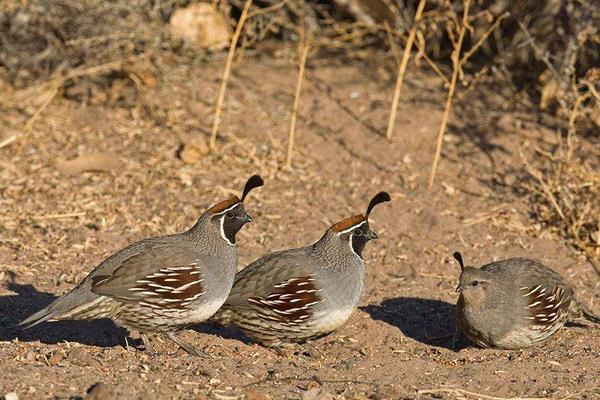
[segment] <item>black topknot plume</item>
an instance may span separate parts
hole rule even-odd
[[[365,218],[368,219],[369,215],[374,207],[379,204],[385,202],[391,201],[391,197],[388,192],[383,191],[378,193],[371,199],[371,200],[367,208]]]
[[[464,269],[464,265],[462,256],[460,252],[458,251],[457,251],[453,253],[453,256],[459,264],[462,272]]]
[[[264,182],[262,178],[258,175],[252,175],[247,181],[244,188],[242,196],[240,201],[243,202],[248,193],[252,190],[258,187],[264,186]]]
[[[255,188],[260,187],[265,184],[265,180],[264,182],[261,177],[257,175],[253,175],[246,181],[246,185],[244,187],[244,191],[242,194],[242,199],[239,201],[243,203],[245,198],[252,189],[257,189]]]

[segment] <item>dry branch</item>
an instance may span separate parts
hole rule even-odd
[[[309,44],[305,42],[303,48],[301,56],[298,76],[295,95],[291,117],[290,123],[290,127],[288,139],[288,144],[286,160],[286,167],[291,167],[295,134],[297,115],[301,90],[304,78],[305,67],[310,46]]]
[[[391,140],[394,127],[397,110],[403,82],[408,62],[415,37],[417,28],[421,20],[423,11],[426,4],[426,0],[420,0],[419,4],[414,17],[414,21],[410,31],[408,37],[401,62],[399,66],[397,79],[392,103],[386,136],[388,140]]]
[[[432,389],[423,389],[417,391],[417,395],[435,395],[446,394],[462,399],[471,397],[476,399],[495,400],[546,400],[547,398],[517,397],[501,397],[488,395],[456,388],[445,388]],[[587,392],[595,392],[600,388],[596,387],[594,388],[584,389],[574,393],[558,399],[561,400],[567,400],[575,397]]]
[[[134,63],[140,61],[149,57],[149,54],[145,53],[122,60],[117,60],[89,67],[82,67],[71,70],[70,72],[55,78],[50,79],[43,82],[15,92],[1,99],[0,98],[0,103],[6,103],[8,104],[18,102],[24,99],[34,97],[35,92],[42,90],[53,90],[59,87],[67,81],[71,79],[94,75],[99,73],[122,68],[124,65]]]
[[[493,400],[546,400],[543,398],[537,398],[515,397],[511,398],[492,396],[479,393],[472,392],[460,389],[450,388],[441,388],[437,389],[418,390],[417,395],[432,395],[447,394],[459,398],[463,399],[469,397],[473,397],[478,399]]]
[[[438,135],[437,143],[430,176],[428,186],[430,189],[433,185],[441,153],[444,136],[452,104],[452,101],[460,68],[460,54],[467,26],[468,26],[468,16],[470,4],[470,0],[465,0],[464,5],[463,16],[457,41],[454,44],[454,49],[452,55],[453,72],[448,90],[447,98],[443,116]]]
[[[225,94],[231,71],[232,64],[235,51],[244,23],[248,14],[248,10],[252,3],[252,0],[246,0],[246,1],[231,41],[225,66],[218,98],[217,101],[209,145],[210,150],[213,151],[216,147],[216,143],[217,135],[220,123],[221,115]]]

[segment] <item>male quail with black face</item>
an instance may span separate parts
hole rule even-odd
[[[460,280],[456,291],[460,293],[457,305],[457,321],[459,329],[473,342],[483,347],[490,347],[502,349],[519,349],[529,347],[546,340],[567,322],[573,311],[591,321],[600,323],[600,317],[596,316],[585,306],[577,300],[571,287],[562,276],[534,260],[523,258],[513,258],[491,263],[479,268],[464,266],[461,254],[455,251],[454,256],[461,268]]]
[[[241,328],[251,337],[267,346],[276,346],[291,342],[300,342],[325,335],[336,329],[346,321],[357,306],[364,287],[365,272],[362,251],[368,241],[378,237],[369,227],[368,216],[375,205],[391,200],[388,193],[380,192],[371,200],[365,215],[357,215],[343,220],[331,226],[320,240],[310,246],[273,253],[258,259],[237,274],[233,288],[226,302],[213,319],[223,324]]]
[[[247,181],[241,199],[234,196],[208,209],[191,229],[183,233],[147,239],[132,244],[112,255],[100,264],[73,290],[53,301],[50,305],[21,322],[20,325],[30,327],[49,320],[110,318],[117,324],[126,328],[140,331],[147,349],[148,342],[144,332],[162,333],[191,354],[199,355],[197,350],[174,335],[173,332],[189,325],[205,321],[214,314],[225,301],[232,286],[237,267],[236,234],[248,222],[253,221],[243,207],[244,198],[253,189],[263,185],[263,180],[255,174]]]

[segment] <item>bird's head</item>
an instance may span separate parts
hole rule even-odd
[[[246,182],[241,199],[236,196],[233,196],[209,208],[204,214],[213,224],[217,226],[223,239],[230,245],[235,245],[236,239],[236,235],[245,224],[254,221],[244,208],[244,201],[249,192],[253,189],[258,187],[263,186],[264,182],[261,177],[257,175],[253,175]]]
[[[377,234],[369,227],[369,216],[373,208],[377,205],[391,200],[390,195],[386,192],[380,192],[372,198],[367,208],[366,213],[353,216],[342,220],[332,225],[329,229],[352,253],[362,259],[362,252],[365,246],[368,241],[378,239]]]

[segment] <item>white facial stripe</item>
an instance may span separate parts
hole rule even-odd
[[[347,233],[359,227],[367,222],[368,221],[363,221],[359,223],[355,225],[354,225],[347,229],[338,233],[338,236],[343,235],[341,234]]]
[[[358,257],[361,258],[354,250],[352,244],[352,242],[353,234],[350,234],[349,241],[348,241],[351,252]]]
[[[216,215],[221,215],[233,209],[241,204],[241,202],[237,202],[239,203],[236,203],[232,206],[218,213],[213,214]]]
[[[225,218],[224,216],[220,218],[220,233],[223,239],[231,246],[235,246],[235,244],[230,241],[225,234],[224,229],[224,222]],[[226,212],[227,210],[223,211]]]

